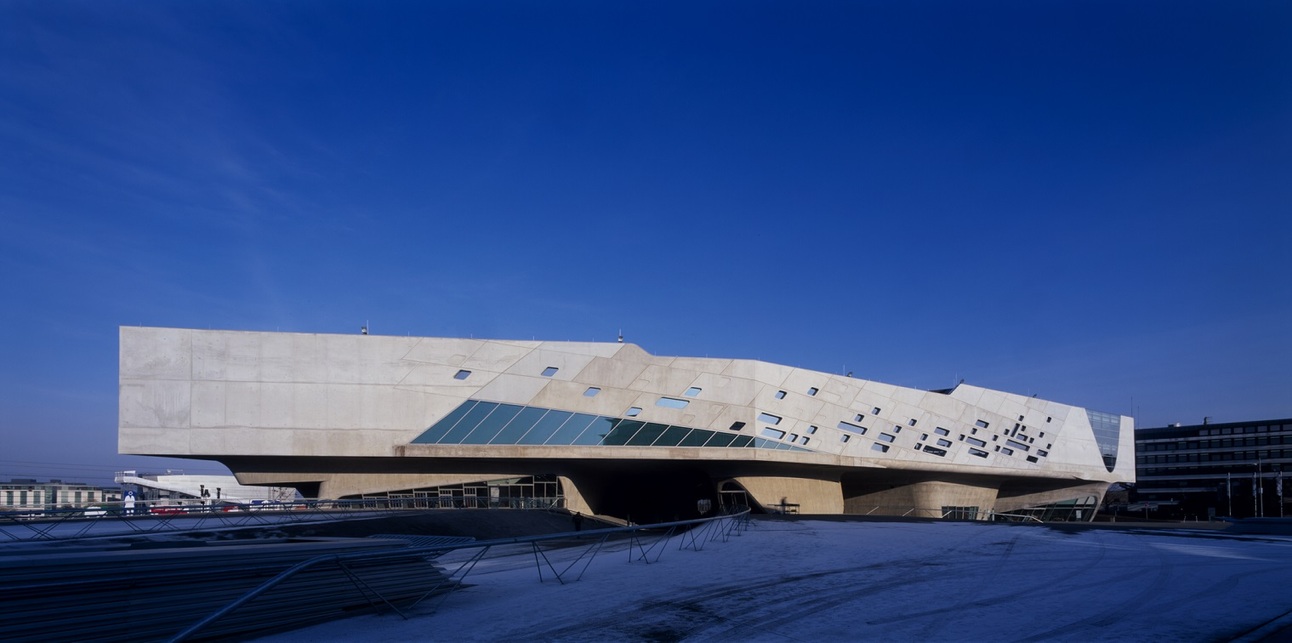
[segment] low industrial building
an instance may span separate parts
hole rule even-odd
[[[0,484],[0,511],[34,512],[80,508],[105,502],[110,499],[110,491],[81,482],[67,482],[57,479],[42,481],[31,478],[16,478]]]
[[[219,460],[245,484],[295,487],[308,497],[458,499],[466,506],[493,506],[552,497],[571,510],[639,521],[695,516],[731,504],[747,504],[760,511],[982,518],[997,514],[1088,521],[1110,483],[1134,481],[1133,424],[1127,417],[961,383],[952,389],[929,391],[753,360],[655,356],[633,344],[221,331],[125,327],[120,329],[120,453]]]
[[[1292,464],[1292,418],[1224,423],[1205,423],[1186,426],[1178,425],[1140,429],[1135,432],[1137,481],[1128,509],[1134,513],[1155,517],[1177,519],[1206,519],[1210,517],[1279,517],[1285,515],[1283,474]]]

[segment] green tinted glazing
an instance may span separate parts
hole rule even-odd
[[[671,426],[655,441],[654,446],[661,446],[668,447],[677,446],[691,431],[689,427]]]
[[[459,444],[475,427],[481,421],[497,408],[498,404],[489,402],[480,402],[442,438],[437,443],[442,444]]]
[[[535,407],[527,407],[518,414],[506,427],[490,440],[489,444],[515,444],[548,413],[547,409]]]
[[[540,445],[545,444],[547,440],[571,418],[574,414],[566,411],[550,410],[524,436],[520,438],[517,444],[534,445]]]
[[[434,444],[442,437],[476,405],[476,401],[468,400],[453,410],[441,420],[437,422],[411,442],[417,444]]]
[[[573,443],[574,445],[585,446],[594,446],[603,444],[602,440],[611,434],[614,428],[621,420],[609,417],[598,416]],[[627,419],[622,422],[632,422]]]
[[[597,416],[585,414],[574,414],[571,418],[544,443],[550,445],[568,445],[573,444],[575,439],[579,437],[590,424],[597,419]]]
[[[524,407],[507,404],[500,404],[492,413],[479,423],[473,431],[462,440],[462,444],[488,444],[493,437],[514,418]]]
[[[737,436],[729,434],[719,433],[713,433],[712,437],[706,442],[704,446],[709,447],[727,447],[732,443]]]
[[[630,440],[646,423],[633,420],[619,420],[612,428],[601,440],[599,444],[610,446],[617,446],[626,445]]]
[[[680,442],[678,446],[687,447],[698,447],[703,446],[714,433],[710,431],[694,429]]]
[[[653,423],[648,423],[637,432],[627,443],[630,446],[650,446],[669,428],[668,425]]]
[[[757,448],[809,452],[813,451],[779,441],[750,436],[616,418],[533,407],[468,400],[453,410],[412,441],[417,444],[500,444],[541,445],[695,447],[718,448]]]

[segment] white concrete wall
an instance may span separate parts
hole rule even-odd
[[[809,439],[806,450],[839,457],[856,466],[1049,476],[1107,482],[1133,479],[1133,434],[1125,417],[1117,470],[1107,473],[1084,410],[1063,404],[962,384],[949,395],[750,360],[656,357],[631,344],[511,341],[219,331],[122,327],[121,332],[119,450],[124,453],[206,457],[259,456],[390,457],[467,398],[623,417],[632,405],[642,408],[636,419],[726,432],[733,422],[746,422],[742,434],[760,438],[767,423],[757,421],[761,412],[783,418],[774,428]],[[1035,441],[1007,456],[999,449],[1017,422]],[[943,457],[915,449],[919,445],[936,445],[939,438],[950,442]],[[684,410],[657,406],[660,396],[688,400]],[[839,430],[840,420],[867,428],[865,436]],[[986,458],[971,455],[969,440],[982,440]],[[759,452],[759,458],[788,459],[792,451]],[[602,389],[594,398],[583,395],[590,385]],[[683,396],[692,385],[702,390],[694,397]],[[547,366],[559,369],[551,377],[541,374]],[[459,370],[471,371],[467,379],[454,379]],[[936,427],[946,428],[948,436],[935,435]]]

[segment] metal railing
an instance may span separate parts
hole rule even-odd
[[[678,540],[678,549],[702,550],[707,543],[727,541],[748,528],[750,512],[747,507],[736,512],[705,518],[656,524],[598,529],[529,537],[511,538],[374,552],[320,556],[303,561],[282,572],[179,633],[171,641],[185,641],[288,580],[305,572],[331,566],[339,568],[353,581],[355,591],[361,593],[371,608],[386,608],[407,619],[406,611],[433,596],[439,596],[438,608],[452,591],[461,587],[465,579],[492,551],[507,546],[527,546],[532,555],[540,584],[551,579],[563,584],[580,580],[594,559],[611,539],[626,541],[628,562],[654,563],[659,561],[671,541]],[[401,608],[364,581],[353,567],[356,562],[370,563],[394,557],[406,558],[410,555],[437,557],[453,551],[471,552],[452,572],[446,570],[436,583]],[[582,546],[572,560],[557,561],[550,553],[558,548],[567,551]]]
[[[137,501],[132,507],[120,502],[99,503],[92,507],[35,511],[16,511],[0,512],[0,543],[65,540],[109,536],[142,535],[330,521],[359,514],[374,516],[382,513],[434,509],[502,509],[547,510],[562,507],[564,498],[503,499],[509,502],[487,503],[463,502],[463,498],[375,498],[348,500],[303,500],[288,502],[263,502],[247,503],[227,502],[172,504],[145,504]]]

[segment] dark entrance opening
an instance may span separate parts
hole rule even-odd
[[[581,477],[574,480],[595,513],[618,517],[639,524],[645,524],[690,519],[711,515],[719,503],[715,488],[708,475],[701,471],[680,469],[671,469],[664,471],[640,472],[618,472],[611,476],[588,479]],[[705,515],[700,512],[702,508],[708,509]]]

